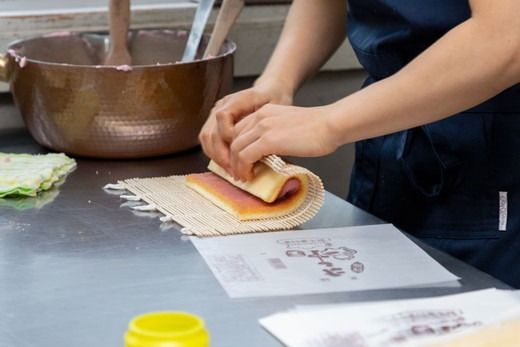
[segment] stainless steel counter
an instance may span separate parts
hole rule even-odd
[[[190,173],[203,170],[207,161],[198,149],[177,156],[135,161],[105,161],[78,159],[78,169],[70,175],[63,186],[38,200],[18,201],[18,208],[3,206],[8,202],[0,199],[0,347],[123,346],[122,337],[128,322],[134,315],[155,310],[184,310],[201,315],[206,321],[212,337],[212,347],[257,347],[279,346],[278,342],[258,325],[258,318],[300,304],[315,304],[432,296],[492,287],[507,288],[504,284],[440,252],[426,248],[429,253],[448,269],[462,278],[462,288],[407,289],[254,299],[230,300],[193,246],[176,229],[161,225],[158,219],[134,215],[128,208],[122,207],[120,199],[101,190],[104,184],[126,178]],[[303,227],[307,228],[375,224],[381,221],[328,193],[324,207],[316,218]],[[43,152],[24,131],[2,131],[0,135],[0,152]],[[31,203],[40,207],[28,208]]]

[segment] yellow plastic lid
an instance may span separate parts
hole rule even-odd
[[[209,335],[205,327],[204,321],[199,317],[195,315],[183,312],[151,312],[135,317],[129,324],[128,330],[125,335],[125,347],[209,347]]]

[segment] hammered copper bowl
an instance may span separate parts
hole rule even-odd
[[[107,158],[134,158],[168,154],[188,149],[198,145],[198,133],[215,102],[230,91],[232,85],[234,44],[228,40],[217,57],[185,63],[176,63],[181,58],[187,39],[185,31],[157,30],[141,30],[129,32],[129,47],[133,60],[132,69],[102,66],[108,47],[107,34],[59,33],[17,42],[10,44],[8,54],[0,57],[0,79],[9,81],[14,100],[22,115],[27,128],[38,143],[46,147],[74,155]],[[201,53],[208,40],[205,36],[200,48]]]

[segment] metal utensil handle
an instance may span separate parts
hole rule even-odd
[[[217,56],[223,43],[228,35],[231,29],[242,10],[244,6],[244,0],[224,0],[221,6],[212,35],[204,54],[204,57],[213,56]]]
[[[187,43],[182,60],[182,62],[191,61],[195,58],[203,33],[205,27],[214,4],[214,0],[200,0],[199,6],[198,6]]]

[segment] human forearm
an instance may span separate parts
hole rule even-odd
[[[288,105],[292,103],[294,94],[303,81],[315,72],[337,48],[343,40],[345,35],[346,15],[347,5],[345,0],[294,0],[290,9],[283,32],[269,63],[261,77],[257,80],[254,87],[225,97],[216,104],[201,131],[199,137],[204,152],[224,168],[229,169],[229,146],[231,142],[235,124],[242,119],[247,117],[266,104]]]
[[[308,77],[315,73],[340,45],[345,37],[345,30],[347,9],[346,0],[295,0],[291,7],[281,36],[269,62],[264,72],[257,81],[257,83],[274,83],[292,95]]]
[[[390,133],[424,124],[445,118],[485,101],[508,87],[520,82],[520,2],[516,0],[470,0],[472,7],[472,18],[452,30],[395,75],[374,84],[333,104],[318,107],[306,108],[268,104],[241,120],[235,125],[230,150],[231,166],[230,170],[234,176],[243,179],[251,179],[253,163],[270,154],[298,156],[320,156],[330,153],[342,144]]]
[[[454,29],[395,75],[372,85],[336,103],[331,109],[334,114],[329,119],[329,125],[338,145],[394,132],[439,120],[477,105],[520,81],[520,28],[517,21],[509,24],[509,28],[489,27],[490,23],[479,18],[472,18]]]

